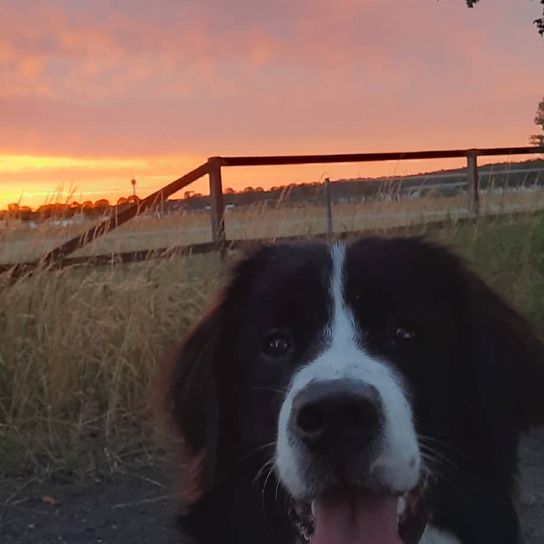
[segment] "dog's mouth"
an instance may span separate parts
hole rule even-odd
[[[315,544],[415,544],[419,542],[429,519],[430,515],[425,498],[425,483],[420,483],[416,488],[402,496],[380,493],[350,486],[336,486],[326,491],[310,503],[297,502],[293,503],[293,521],[302,541]]]

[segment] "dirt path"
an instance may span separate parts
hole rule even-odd
[[[113,480],[80,484],[60,484],[46,483],[27,485],[11,496],[9,503],[5,503],[5,496],[0,504],[0,542],[10,544],[180,544],[173,522],[173,500],[165,475],[157,469],[147,469],[131,474],[118,475]],[[544,542],[544,431],[526,440],[521,448],[522,468],[522,499],[521,510],[526,544],[540,544]]]
[[[51,482],[27,487],[13,497],[9,505],[4,505],[0,514],[0,543],[24,544],[180,544],[173,518],[173,498],[164,475],[157,470],[147,469],[130,474],[116,475],[113,479],[83,484],[55,484]]]

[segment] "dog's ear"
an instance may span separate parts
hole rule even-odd
[[[241,372],[236,356],[236,346],[244,313],[246,294],[252,275],[251,271],[258,252],[249,252],[232,267],[226,284],[216,297],[215,302],[185,337],[162,378],[163,401],[178,441],[176,449],[176,463],[181,466],[181,500],[187,507],[197,501],[212,485],[217,473],[230,463],[239,435],[238,403],[240,398]]]
[[[214,476],[217,441],[217,430],[218,408],[214,370],[214,360],[216,356],[216,345],[221,334],[224,318],[223,302],[219,301],[190,331],[175,356],[168,373],[166,395],[167,411],[173,425],[176,437],[179,441],[176,453],[182,458],[175,461],[180,463],[182,474],[182,499],[184,503],[189,504],[197,500],[205,492]]]
[[[498,399],[514,418],[513,424],[520,430],[526,430],[533,426],[544,424],[544,343],[542,335],[538,333],[528,320],[524,317],[458,259],[449,255],[453,260],[449,264],[459,272],[456,276],[462,282],[458,286],[460,319],[468,336],[471,353],[467,354],[471,363],[477,367],[474,371],[478,372],[482,390],[486,395],[491,394],[490,389],[496,386],[498,393]]]

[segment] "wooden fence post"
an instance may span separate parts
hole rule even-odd
[[[226,242],[224,218],[224,203],[222,186],[221,167],[221,160],[217,157],[208,158],[209,174],[210,198],[211,219],[212,241],[222,248],[224,248]]]
[[[468,183],[467,188],[468,206],[469,216],[473,218],[479,216],[480,212],[479,187],[479,177],[477,159],[478,154],[477,150],[469,150],[467,153],[467,181]]]

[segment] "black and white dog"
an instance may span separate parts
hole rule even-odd
[[[260,248],[235,266],[229,281],[212,308],[186,338],[178,354],[168,382],[168,408],[181,439],[184,510],[180,519],[186,541],[198,544],[391,544],[513,544],[520,541],[516,506],[517,448],[520,432],[544,421],[544,345],[529,324],[478,278],[448,249],[417,239],[366,238],[348,245],[312,243],[273,245]]]

